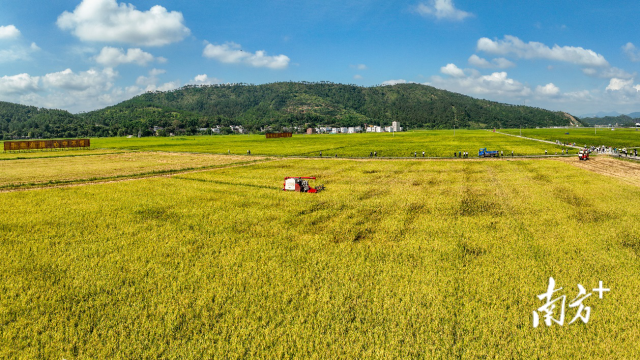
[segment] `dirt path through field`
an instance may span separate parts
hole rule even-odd
[[[527,137],[523,136],[505,133],[498,131],[495,132],[503,135],[510,136],[525,139],[535,141],[546,143],[554,145],[560,145],[556,143],[551,141],[534,138]],[[580,149],[584,148],[580,146],[575,146],[568,144],[563,146],[568,147],[576,149]]]
[[[627,183],[640,186],[640,163],[615,159],[608,156],[596,156],[591,158],[587,161],[580,161],[577,157],[567,158],[558,158],[557,161],[561,161],[586,170],[605,175],[617,178]]]

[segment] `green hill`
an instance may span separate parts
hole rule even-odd
[[[554,112],[537,108],[504,104],[475,98],[418,84],[400,84],[392,86],[363,87],[325,82],[316,83],[298,82],[281,82],[261,85],[234,84],[230,85],[188,86],[173,91],[145,93],[116,105],[95,111],[78,115],[66,115],[76,127],[79,136],[111,136],[142,133],[149,136],[154,125],[166,128],[167,132],[191,134],[196,133],[197,129],[221,125],[242,125],[250,131],[259,131],[267,126],[277,130],[283,127],[313,125],[353,126],[366,124],[391,125],[391,121],[397,121],[406,129],[424,128],[428,129],[459,128],[500,128],[561,126],[582,123],[564,112]],[[24,125],[19,131],[8,129],[10,135],[26,136],[31,126]],[[57,131],[48,133],[52,136],[60,136]],[[47,133],[36,131],[31,131],[35,135]]]
[[[54,110],[16,104],[0,101],[0,139],[8,140],[17,137],[26,137],[47,138],[66,137],[87,136],[90,130],[83,119],[64,110]]]

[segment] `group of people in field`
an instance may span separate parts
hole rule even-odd
[[[619,158],[623,156],[627,157],[631,156],[636,157],[638,156],[638,150],[636,149],[619,148],[602,145],[600,146],[586,146],[585,144],[585,149],[587,149],[591,152],[596,152],[594,153],[601,154],[618,155]]]

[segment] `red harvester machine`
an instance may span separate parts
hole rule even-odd
[[[283,190],[286,191],[307,192],[312,193],[316,193],[324,189],[323,185],[318,186],[314,188],[310,187],[307,180],[315,180],[315,177],[284,177],[284,185]]]
[[[585,148],[585,149],[579,151],[578,156],[580,161],[581,160],[588,160],[589,158],[589,150]]]

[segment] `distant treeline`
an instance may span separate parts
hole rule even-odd
[[[219,126],[242,125],[247,131],[258,132],[268,127],[276,131],[284,128],[326,125],[332,126],[387,125],[396,120],[406,129],[485,128],[500,128],[564,126],[581,122],[567,114],[531,107],[510,105],[479,99],[418,84],[400,84],[392,86],[363,87],[325,82],[314,83],[302,82],[280,82],[261,85],[237,84],[230,85],[188,86],[173,91],[145,93],[116,105],[92,112],[75,115],[59,110],[49,110],[0,102],[0,129],[5,139],[26,136],[43,138],[60,137],[95,136],[151,135],[153,126],[163,127],[162,134],[196,134],[200,128]]]
[[[618,116],[611,116],[588,118],[580,118],[584,123],[589,126],[600,125],[613,125],[617,124],[620,126],[635,126],[636,123],[640,123],[640,118],[633,118],[629,116],[625,115],[620,115]]]

